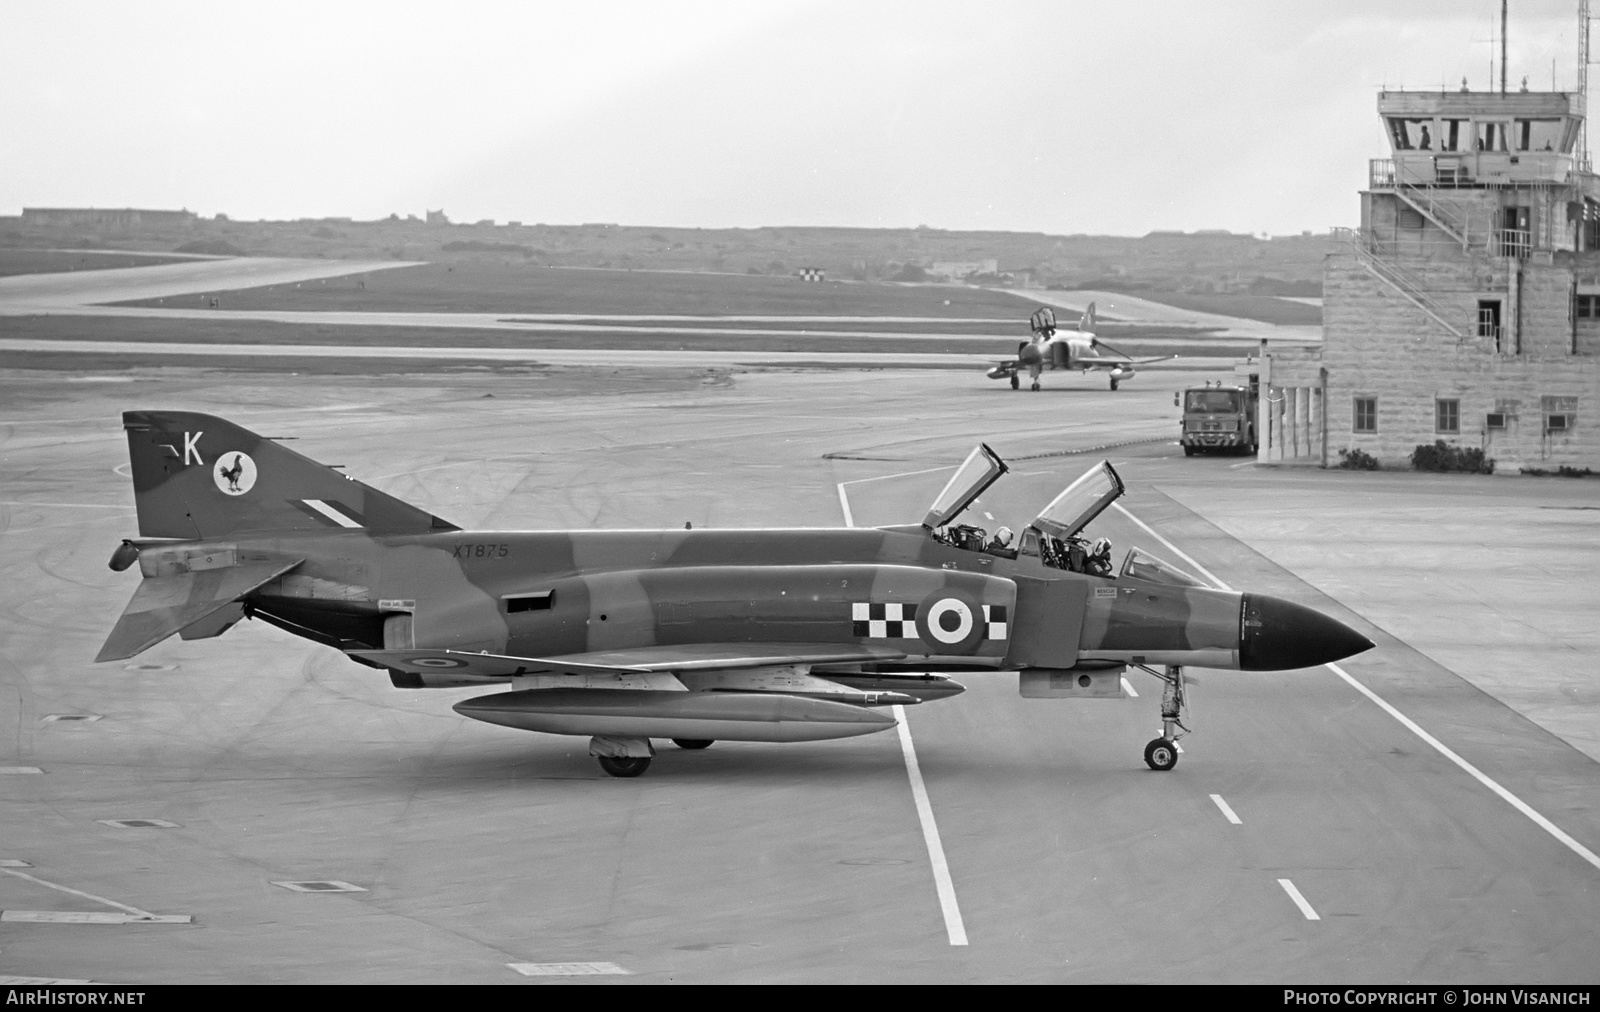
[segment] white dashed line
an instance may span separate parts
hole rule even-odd
[[[1304,897],[1289,879],[1277,879],[1278,883],[1301,911],[1307,920],[1315,921],[1320,920],[1320,917]]]
[[[1242,824],[1242,821],[1222,797],[1217,794],[1211,794],[1210,797],[1228,821],[1233,824],[1237,825]]]
[[[592,975],[628,975],[632,973],[612,962],[568,962],[566,963],[507,963],[508,967],[525,976],[569,976]]]

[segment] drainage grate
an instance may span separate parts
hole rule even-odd
[[[181,828],[178,824],[158,819],[103,819],[96,822],[112,827],[128,829],[137,828]]]
[[[369,891],[363,887],[346,882],[337,880],[313,880],[311,881],[273,881],[272,884],[297,892],[308,893],[324,893],[339,892],[343,893],[364,892]]]
[[[79,714],[48,714],[41,718],[41,722],[91,722],[101,720],[103,715],[77,713]]]
[[[631,972],[611,962],[566,962],[564,963],[508,963],[508,967],[525,976],[567,976],[590,975],[629,975]]]

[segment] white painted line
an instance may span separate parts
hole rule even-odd
[[[177,824],[165,820],[157,819],[103,819],[94,821],[113,828],[126,829],[167,828],[183,828]]]
[[[6,867],[0,867],[0,872],[9,875],[30,881],[36,884],[124,911],[142,920],[147,920],[158,916],[147,911],[92,894],[41,879],[33,875]]]
[[[1559,828],[1547,818],[1454,752],[1389,703],[1355,679],[1337,664],[1328,663],[1327,668],[1377,705],[1413,733],[1532,821],[1550,835],[1596,869],[1600,869],[1600,856]],[[1232,590],[1228,585],[1208,572],[1196,562],[1117,503],[1112,503],[1114,507],[1192,565],[1221,589]]]
[[[966,946],[968,941],[943,847],[920,768],[903,705],[892,706],[897,723],[897,729],[915,805],[929,856],[949,942],[953,946]],[[847,526],[854,526],[844,482],[837,486]]]
[[[1147,533],[1156,539],[1190,565],[1202,576],[1208,580],[1219,589],[1232,590],[1226,584],[1175,545],[1128,511],[1119,503],[1112,502],[1112,506]]]
[[[1315,921],[1321,918],[1289,879],[1277,879],[1278,882],[1291,899],[1301,911],[1307,920]]]
[[[947,470],[955,470],[959,465],[944,466],[877,476],[852,480],[840,483],[842,485],[871,482],[896,478],[937,472]]]
[[[1231,824],[1240,825],[1242,821],[1233,810],[1221,796],[1217,794],[1211,794],[1210,797],[1225,817]]]
[[[0,775],[40,775],[44,773],[41,768],[29,766],[9,766],[7,767],[0,767]]]
[[[76,985],[94,983],[90,980],[42,977],[16,976],[0,975],[0,985]]]
[[[1325,666],[1372,701],[1420,738],[1458,766],[1596,869],[1600,869],[1600,856],[1579,842],[1508,790],[1483,773],[1376,694],[1356,680],[1336,664],[1329,663]]]
[[[1121,683],[1124,690],[1130,697],[1137,698],[1139,695],[1130,682],[1125,677],[1121,679]]]
[[[126,511],[130,511],[126,504],[95,504],[23,501],[0,501],[0,506],[27,507],[76,508],[88,508],[111,509]]]
[[[15,859],[0,859],[0,868],[24,868],[33,866],[28,862]]]
[[[102,719],[102,715],[95,714],[75,713],[73,714],[49,714],[42,717],[40,722],[85,723],[95,722]]]
[[[5,910],[0,912],[0,921],[15,923],[111,924],[116,925],[142,923],[171,924],[185,924],[193,922],[191,915],[176,915],[134,914],[98,911],[37,911]]]
[[[508,967],[525,976],[568,976],[591,975],[628,975],[632,972],[612,962],[568,962],[566,963],[507,963]]]
[[[929,855],[949,941],[952,946],[966,946],[968,941],[942,844],[923,779],[903,706],[897,704],[893,707],[897,721],[897,728],[915,804]]]

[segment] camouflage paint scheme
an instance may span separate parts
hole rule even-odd
[[[656,693],[736,689],[799,702],[750,701],[727,725],[763,735],[762,723],[838,724],[839,736],[894,726],[887,717],[854,717],[863,707],[936,698],[961,691],[950,680],[904,672],[1108,668],[1126,663],[1220,667],[1302,666],[1319,661],[1295,654],[1292,664],[1257,664],[1287,650],[1272,621],[1314,618],[1314,634],[1338,639],[1339,657],[1370,644],[1330,618],[1270,597],[1265,612],[1240,593],[1052,569],[1036,553],[1011,557],[947,545],[922,525],[859,529],[469,532],[220,418],[185,412],[139,411],[125,413],[141,538],[119,547],[113,569],[138,561],[144,580],[96,660],[127,659],[177,631],[187,639],[218,636],[242,617],[258,618],[388,671],[399,688],[514,681],[515,693],[477,701],[477,718],[563,733],[609,734],[601,711],[649,703]],[[510,719],[503,712],[541,709],[566,716]],[[585,713],[582,692],[613,692]],[[733,704],[707,701],[701,724]],[[821,717],[793,717],[813,703]]]

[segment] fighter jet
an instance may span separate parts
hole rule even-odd
[[[1332,617],[1276,597],[1217,589],[1138,548],[1114,571],[1109,541],[1088,542],[1083,529],[1125,490],[1109,462],[1098,463],[1042,509],[1015,543],[957,520],[1008,468],[989,446],[976,446],[918,523],[867,529],[468,531],[219,417],[179,411],[130,411],[125,416],[139,535],[121,542],[109,562],[115,572],[138,565],[143,578],[96,660],[129,659],[175,633],[189,641],[219,636],[240,620],[256,619],[343,653],[350,661],[386,672],[395,688],[502,687],[453,705],[464,716],[515,729],[589,737],[589,750],[611,776],[639,776],[651,763],[656,738],[699,750],[719,739],[770,742],[814,741],[874,733],[896,726],[892,708],[944,699],[965,691],[954,675],[1013,678],[1029,698],[1119,697],[1130,665],[1163,681],[1162,734],[1144,749],[1152,769],[1172,769],[1184,728],[1185,665],[1256,671],[1310,667],[1368,649],[1371,642]]]
[[[1058,332],[1053,308],[1038,308],[1030,317],[1031,341],[1019,343],[1016,358],[1002,361],[987,372],[990,379],[1009,379],[1013,390],[1020,388],[1020,370],[1026,369],[1031,379],[1031,390],[1040,390],[1039,378],[1044,369],[1074,369],[1084,372],[1093,369],[1108,371],[1110,390],[1117,391],[1120,381],[1134,375],[1136,366],[1164,360],[1172,356],[1159,356],[1137,359],[1121,354],[1094,334],[1096,305],[1091,302],[1081,317],[1076,332]],[[1104,354],[1098,349],[1105,349],[1112,354]]]

